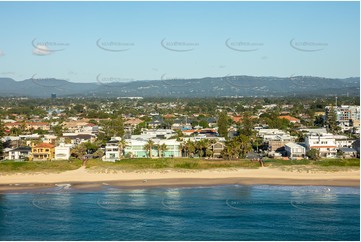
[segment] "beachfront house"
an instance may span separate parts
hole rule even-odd
[[[71,144],[76,145],[86,142],[91,142],[91,143],[95,141],[97,136],[95,134],[91,133],[87,132],[89,133],[63,133],[62,139],[63,138],[64,140],[68,139],[69,140]]]
[[[32,147],[31,154],[29,157],[30,160],[35,161],[42,161],[51,160],[54,158],[55,154],[55,149],[54,145],[46,143],[42,143],[38,144],[32,144]]]
[[[210,145],[210,147],[209,147],[212,152],[212,157],[214,158],[218,158],[222,157],[222,156],[221,152],[223,151],[225,146],[224,142],[217,141],[216,143]]]
[[[302,146],[296,143],[292,142],[287,142],[284,147],[286,152],[286,156],[290,157],[291,158],[303,158],[305,155],[306,151],[305,147]]]
[[[291,136],[285,132],[281,130],[275,129],[259,129],[258,132],[258,136],[262,138],[263,140],[263,145],[270,151],[278,151],[278,150],[283,148],[287,143],[295,141],[295,137]]]
[[[353,158],[357,157],[357,151],[355,149],[346,147],[342,147],[344,148],[340,148],[339,150],[342,154],[342,157],[345,158]]]
[[[154,143],[151,153],[152,153],[152,158],[159,157],[181,157],[181,155],[180,142],[179,142],[174,139],[151,139]],[[149,157],[149,151],[148,151],[144,148],[148,142],[148,139],[144,139],[139,138],[135,139],[126,139],[125,142],[126,143],[124,151],[124,157],[139,158],[144,158]],[[159,150],[159,146],[163,145],[164,143],[167,149],[162,152]]]
[[[350,148],[352,147],[352,143],[356,140],[354,139],[353,139],[345,135],[334,135],[335,140],[336,144],[337,147],[339,148],[348,147],[346,148]]]
[[[61,143],[59,146],[55,147],[55,151],[54,160],[69,160],[69,159],[71,155],[71,147],[72,145]]]
[[[337,147],[335,139],[333,134],[327,133],[311,133],[305,137],[306,151],[308,151],[312,149],[317,149],[320,153],[320,157],[325,158],[335,158],[337,154]]]
[[[8,156],[4,159],[13,160],[23,161],[28,159],[31,152],[31,147],[25,146],[21,147],[19,147],[8,151]]]
[[[102,158],[103,161],[114,162],[117,160],[120,160],[121,153],[120,155],[119,141],[117,140],[111,140],[107,142],[105,148],[105,154]]]

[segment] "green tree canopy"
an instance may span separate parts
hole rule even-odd
[[[115,118],[110,120],[104,120],[100,122],[101,127],[105,137],[104,138],[108,140],[112,137],[116,136],[123,137],[124,135],[124,130],[123,119],[120,117]]]
[[[340,129],[340,128],[337,124],[337,115],[335,110],[333,106],[331,106],[329,110],[328,110],[326,122],[326,127],[328,132],[331,133],[338,133]]]
[[[227,113],[225,112],[221,112],[218,119],[218,131],[219,135],[226,138],[227,140],[228,136],[228,127],[229,129]]]
[[[250,113],[248,112],[244,112],[242,119],[242,124],[238,130],[238,133],[241,135],[249,136],[253,136],[254,132],[253,128],[253,124]]]
[[[316,161],[320,159],[319,150],[315,149],[312,149],[306,152],[306,156],[310,158],[311,160],[315,160]]]

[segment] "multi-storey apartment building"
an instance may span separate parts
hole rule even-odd
[[[338,123],[339,121],[340,126],[348,127],[352,127],[359,126],[360,122],[360,107],[358,106],[351,106],[341,105],[343,106],[333,107],[333,108],[336,113],[336,119]],[[326,121],[328,117],[331,109],[331,107],[330,106],[326,106],[325,110],[326,116]]]

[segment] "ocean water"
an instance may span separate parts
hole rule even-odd
[[[105,186],[99,191],[82,191],[74,189],[68,185],[60,185],[59,187],[35,192],[0,194],[0,240],[209,240],[349,240],[360,241],[360,188],[345,187],[303,186],[273,186],[267,185],[245,186],[235,185],[203,187],[128,189]]]

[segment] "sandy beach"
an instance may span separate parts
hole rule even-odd
[[[113,171],[98,172],[81,167],[80,169],[58,173],[14,174],[0,175],[0,192],[16,190],[38,189],[40,188],[53,187],[60,183],[72,184],[74,188],[85,189],[95,189],[107,185],[123,187],[176,186],[185,186],[235,184],[251,185],[256,184],[283,185],[317,185],[340,186],[360,186],[360,174],[359,170],[332,172],[315,172],[311,173],[304,171],[299,172],[295,171],[284,171],[280,169],[265,167],[257,169],[225,169],[203,170],[152,170],[127,172]]]

